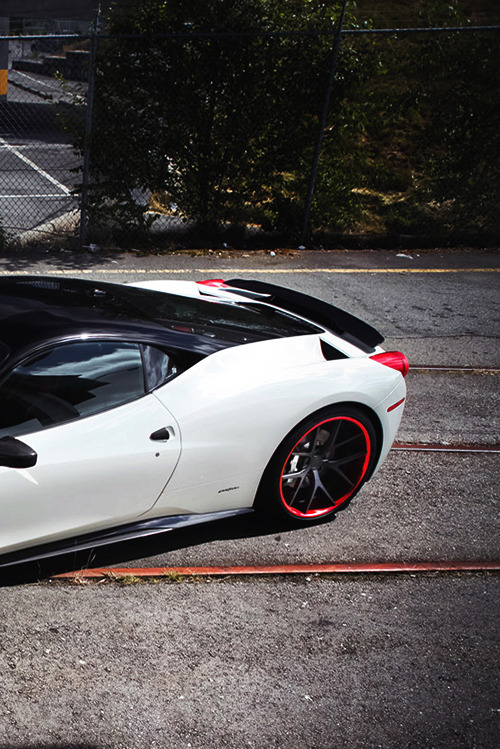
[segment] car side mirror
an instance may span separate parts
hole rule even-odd
[[[5,437],[0,440],[0,466],[15,468],[29,468],[35,466],[37,462],[37,454],[33,449],[23,442],[13,437]]]

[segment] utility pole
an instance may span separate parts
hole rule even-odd
[[[309,186],[303,220],[303,226],[301,238],[301,243],[305,246],[309,233],[309,220],[314,192],[325,128],[327,121],[332,89],[337,67],[338,54],[340,45],[342,29],[348,0],[344,0],[337,26],[334,39],[328,81],[316,144],[310,178]]]
[[[87,240],[88,228],[88,209],[90,185],[90,169],[91,147],[90,143],[93,118],[95,75],[101,6],[98,5],[94,24],[92,29],[89,65],[89,75],[87,93],[86,113],[83,156],[82,187],[80,207],[80,228],[78,244],[79,250],[83,249]]]

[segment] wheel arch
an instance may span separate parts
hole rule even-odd
[[[370,407],[365,404],[358,401],[347,400],[330,403],[316,409],[308,414],[295,425],[282,439],[275,449],[267,462],[260,479],[254,499],[253,507],[259,506],[261,498],[263,485],[276,454],[285,440],[297,429],[310,420],[320,416],[326,410],[334,408],[351,408],[361,412],[370,422],[375,432],[376,439],[374,460],[370,461],[371,464],[364,478],[364,482],[370,479],[378,465],[383,446],[383,429],[381,421],[375,411]]]
[[[273,451],[266,464],[264,471],[284,439],[293,431],[312,418],[324,411],[331,408],[344,407],[354,408],[364,413],[371,422],[375,430],[377,441],[376,461],[374,461],[374,467],[377,465],[382,450],[383,442],[383,429],[382,424],[377,414],[372,408],[365,404],[358,401],[346,400],[332,402],[322,406],[307,414],[288,431],[280,440]],[[373,467],[367,476],[367,480],[373,473]]]
[[[373,474],[375,469],[378,464],[383,445],[383,429],[382,424],[378,416],[374,410],[365,404],[354,401],[343,401],[332,405],[338,406],[344,406],[353,407],[363,412],[371,422],[375,430],[376,436],[376,460],[373,461],[370,470],[367,472],[365,480],[369,480]]]

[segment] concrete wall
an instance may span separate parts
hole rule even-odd
[[[16,59],[12,61],[12,69],[20,71],[24,71],[50,77],[60,74],[67,80],[81,81],[84,82],[88,81],[89,61],[89,52],[81,50],[68,51],[64,57],[48,55],[43,56],[40,60],[20,59]]]

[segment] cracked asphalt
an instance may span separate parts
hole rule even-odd
[[[495,573],[314,576],[169,580],[154,582],[72,584],[48,581],[51,564],[34,569],[4,573],[0,595],[0,749],[107,749],[152,747],[337,749],[366,748],[496,749],[499,744],[499,576]],[[120,281],[158,276],[188,279],[242,275],[294,287],[349,309],[381,329],[387,336],[386,347],[402,348],[413,363],[499,368],[498,252],[463,249],[426,252],[347,252],[205,253],[162,256],[99,251],[82,255],[52,251],[41,255],[26,251],[0,259],[0,272],[63,273]],[[61,570],[78,566],[196,566],[338,561],[499,560],[498,454],[444,454],[392,452],[378,475],[333,522],[296,531],[266,527],[251,516],[58,561]],[[497,373],[412,373],[408,379],[408,402],[399,437],[402,441],[455,441],[499,445]]]

